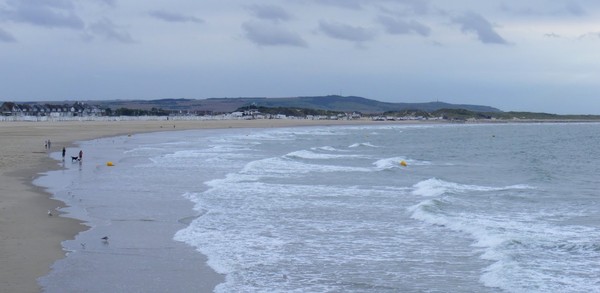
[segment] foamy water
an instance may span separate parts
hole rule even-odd
[[[184,244],[207,256],[210,267],[226,276],[225,281],[216,288],[217,292],[543,292],[600,292],[600,201],[598,173],[600,164],[598,124],[545,124],[541,125],[476,125],[325,127],[279,129],[250,129],[152,134],[87,143],[119,158],[113,170],[98,164],[90,181],[109,182],[126,179],[129,187],[111,188],[94,199],[94,206],[105,206],[116,199],[107,195],[118,189],[121,198],[132,198],[130,209],[108,208],[102,222],[107,233],[115,220],[131,217],[149,219],[135,207],[151,210],[152,220],[168,221],[169,214],[181,219],[190,213],[183,206],[169,202],[194,204],[194,218],[172,232],[171,241]],[[91,192],[95,187],[91,184],[85,186],[77,185],[77,192]],[[99,163],[107,159],[105,154],[97,154]],[[80,212],[93,220],[97,214]],[[90,209],[74,200],[70,204]],[[139,200],[160,202],[156,206]],[[52,273],[45,282],[52,283]]]

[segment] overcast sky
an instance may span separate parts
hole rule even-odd
[[[143,0],[0,0],[0,101],[129,99],[308,96],[333,94],[352,95],[388,102],[417,102],[442,101],[452,103],[489,105],[505,111],[529,111],[568,114],[600,114],[600,0],[259,0]]]

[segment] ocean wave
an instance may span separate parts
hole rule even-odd
[[[467,210],[454,201],[455,197],[451,193],[470,191],[490,191],[532,188],[526,185],[514,185],[500,188],[452,183],[436,179],[430,179],[420,182],[422,186],[417,186],[418,193],[427,196],[438,195],[422,201],[407,209],[412,218],[428,224],[443,227],[453,231],[469,235],[473,240],[472,246],[480,250],[480,258],[492,262],[483,271],[480,280],[485,286],[500,288],[508,292],[562,292],[566,291],[583,292],[592,292],[589,282],[591,276],[600,274],[600,268],[595,261],[600,255],[600,244],[589,240],[600,238],[600,233],[596,228],[580,226],[557,226],[546,222],[544,211],[509,215],[497,214],[493,215]],[[580,270],[584,266],[587,271],[569,275],[569,280],[564,280],[564,271]]]
[[[445,181],[437,178],[432,178],[416,183],[413,187],[414,189],[412,194],[427,197],[439,196],[448,193],[463,193],[473,191],[480,191],[484,192],[495,191],[519,189],[533,189],[535,188],[527,185],[514,185],[502,187],[494,187],[474,185],[463,184]]]
[[[333,154],[318,153],[306,150],[300,150],[302,151],[297,151],[289,153],[290,154],[285,155],[285,157],[290,158],[311,159],[327,159],[348,158],[359,158],[364,156],[358,155]]]
[[[164,150],[163,148],[153,147],[140,147],[125,151],[122,153],[130,155],[145,155],[154,153],[158,151],[162,151]]]
[[[378,148],[379,147],[368,142],[364,143],[355,143],[347,147],[349,147],[349,148],[366,147]]]
[[[321,147],[315,147],[310,149],[313,150],[318,150],[334,152],[339,151],[339,150],[331,146],[323,146]]]
[[[245,165],[239,173],[245,175],[251,175],[263,177],[287,177],[316,172],[319,173],[342,172],[371,172],[369,168],[356,167],[305,163],[283,157],[274,157],[253,161]]]

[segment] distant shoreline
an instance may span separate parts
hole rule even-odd
[[[478,123],[587,123],[600,122],[600,119],[563,118],[533,119],[524,118],[520,119],[515,118],[511,119],[464,119],[466,120],[455,119],[376,119],[364,117],[353,119],[310,119],[298,117],[248,119],[240,117],[234,117],[227,115],[219,115],[215,116],[91,116],[69,117],[29,116],[0,116],[0,123],[34,122],[44,123],[71,122],[135,122],[151,121],[168,123],[189,122],[205,122],[210,124],[224,122],[230,122],[235,124],[240,128],[245,126],[236,124],[240,123],[277,124],[294,125],[298,124],[302,125],[306,124],[315,125],[340,124],[381,123],[441,123],[458,124],[463,123],[467,124]]]

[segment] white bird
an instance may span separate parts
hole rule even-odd
[[[108,241],[109,237],[107,236],[105,236],[101,238],[105,244],[109,242]]]
[[[52,212],[50,211],[52,210],[48,210],[47,212],[48,216],[53,216]]]

